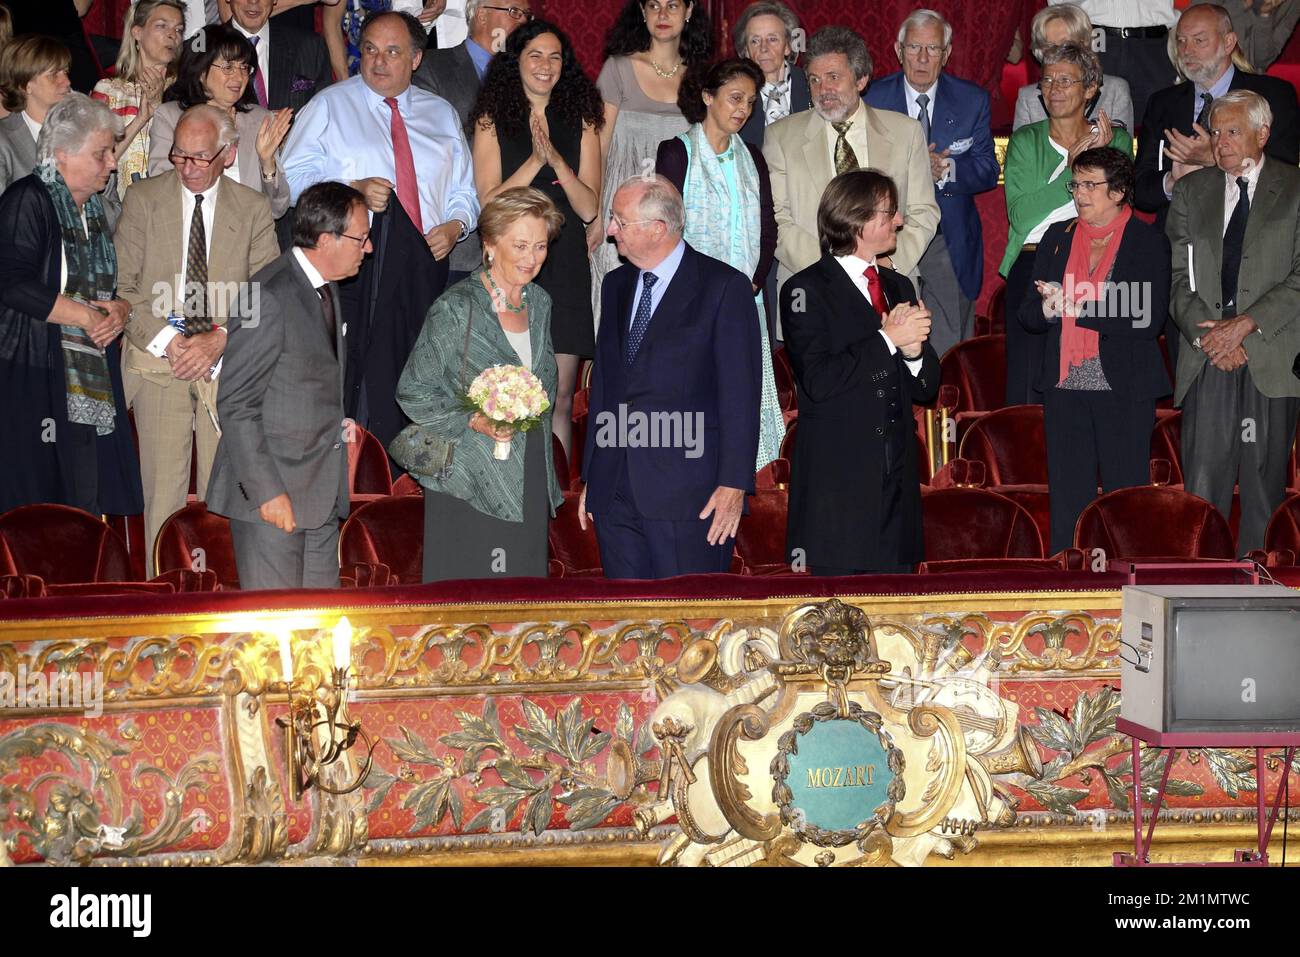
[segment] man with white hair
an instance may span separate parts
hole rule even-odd
[[[582,528],[594,521],[605,577],[654,580],[683,574],[727,572],[746,494],[753,491],[759,429],[760,377],[760,332],[750,279],[730,266],[697,252],[682,240],[684,213],[681,195],[664,176],[629,178],[614,194],[607,230],[627,263],[606,275],[601,292],[601,315],[591,382],[579,515]]]
[[[178,121],[170,155],[173,170],[136,182],[127,193],[115,234],[119,293],[133,308],[126,327],[123,366],[126,402],[134,409],[145,498],[146,554],[151,576],[153,544],[164,521],[185,504],[189,486],[192,448],[197,447],[196,493],[203,501],[219,436],[216,399],[221,360],[227,341],[226,322],[233,308],[257,294],[247,283],[252,275],[279,255],[268,199],[258,190],[240,184],[222,173],[236,161],[237,131],[229,114],[209,104],[189,108]]]
[[[904,113],[918,121],[928,152],[936,199],[942,219],[934,237],[920,260],[919,270],[923,286],[919,293],[934,315],[930,343],[940,357],[949,348],[971,335],[975,304],[981,290],[984,270],[982,227],[973,196],[996,187],[999,171],[991,130],[989,94],[983,88],[943,72],[952,50],[952,27],[938,12],[921,8],[908,16],[899,29],[895,52],[903,69],[871,84],[865,99],[872,107]]]
[[[777,229],[778,280],[783,284],[793,274],[818,262],[823,254],[818,241],[817,211],[824,190],[834,176],[851,169],[874,168],[888,175],[897,186],[904,225],[899,232],[895,251],[884,264],[915,278],[921,258],[936,233],[940,220],[929,153],[920,124],[898,113],[869,106],[861,100],[872,73],[872,61],[863,39],[847,27],[823,27],[808,41],[807,72],[814,109],[780,120],[767,129],[763,151],[769,170]]]
[[[1188,173],[1175,183],[1167,227],[1174,259],[1170,311],[1184,338],[1178,361],[1175,404],[1182,406],[1181,445],[1185,489],[1213,503],[1226,520],[1232,507],[1234,484],[1241,490],[1237,555],[1263,547],[1267,522],[1284,497],[1289,454],[1300,413],[1300,381],[1291,371],[1300,343],[1300,169],[1264,154],[1275,120],[1265,99],[1255,92],[1236,89],[1213,101],[1207,115],[1216,165]]]
[[[1143,121],[1136,163],[1136,205],[1145,211],[1158,213],[1162,223],[1177,181],[1189,172],[1217,165],[1205,114],[1212,100],[1232,90],[1251,90],[1265,98],[1274,117],[1266,154],[1294,167],[1300,159],[1300,112],[1294,87],[1281,79],[1237,70],[1231,60],[1238,41],[1226,9],[1207,3],[1186,10],[1178,21],[1176,35],[1179,65],[1189,81],[1164,88],[1151,96]]]

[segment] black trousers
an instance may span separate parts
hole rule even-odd
[[[1103,73],[1125,78],[1129,84],[1134,110],[1135,125],[1142,123],[1147,101],[1151,94],[1177,82],[1177,75],[1169,59],[1167,37],[1123,37],[1104,31],[1100,34],[1104,44],[1098,54]]]
[[[1043,396],[1034,384],[1042,362],[1047,336],[1028,332],[1019,321],[1019,313],[1026,296],[1039,297],[1031,282],[1035,251],[1022,252],[1014,262],[1006,279],[1005,305],[1006,361],[1007,367],[1005,405],[1042,404]]]
[[[1247,365],[1226,374],[1207,363],[1190,387],[1183,401],[1181,444],[1185,489],[1211,502],[1226,519],[1230,514],[1234,485],[1239,486],[1241,515],[1237,546],[1238,556],[1263,547],[1268,521],[1285,496],[1288,460],[1300,410],[1300,398],[1268,398],[1255,387]]]
[[[1155,421],[1155,399],[1133,399],[1110,391],[1087,391],[1050,388],[1044,394],[1044,421],[1049,483],[1050,553],[1054,554],[1073,545],[1075,528],[1080,514],[1097,497],[1098,476],[1104,493],[1149,484],[1150,438]]]

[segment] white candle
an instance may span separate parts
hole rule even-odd
[[[333,631],[334,668],[347,670],[351,664],[352,627],[346,616],[342,616],[336,624]]]
[[[288,683],[292,683],[293,671],[293,662],[290,635],[288,631],[283,630],[278,633],[279,649],[283,679]]]

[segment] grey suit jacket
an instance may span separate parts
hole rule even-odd
[[[0,120],[0,193],[14,181],[30,174],[36,167],[36,142],[20,112],[15,112]]]
[[[343,315],[335,284],[329,284],[338,326],[333,350],[327,335],[321,300],[290,249],[252,278],[261,295],[239,322],[231,321],[217,399],[222,431],[207,491],[208,509],[233,519],[258,523],[260,506],[281,494],[288,494],[298,528],[313,529],[348,513],[349,496],[343,401],[346,348]]]
[[[1248,357],[1247,367],[1256,388],[1267,397],[1300,397],[1300,381],[1292,373],[1292,363],[1300,349],[1300,168],[1266,158],[1251,205],[1243,247],[1236,299],[1238,315],[1249,315],[1260,329],[1242,342]],[[1166,226],[1173,255],[1171,314],[1188,344],[1205,332],[1198,323],[1222,318],[1221,280],[1225,205],[1225,176],[1216,166],[1189,173],[1176,183]],[[1189,347],[1179,348],[1175,404],[1179,404],[1207,361],[1203,351]]]
[[[273,219],[279,219],[288,210],[290,198],[289,188],[282,165],[278,163],[275,180],[269,183],[262,179],[260,161],[256,151],[257,134],[262,122],[271,113],[259,106],[251,106],[247,112],[236,112],[236,129],[239,137],[236,165],[240,184],[263,193],[269,201]],[[155,112],[150,127],[150,140],[148,176],[153,177],[172,169],[172,165],[168,157],[174,142],[175,127],[183,111],[177,101],[160,104]]]
[[[455,110],[464,128],[482,86],[476,69],[464,43],[445,49],[426,49],[420,66],[411,79],[415,85],[448,101]],[[482,249],[477,229],[451,251],[448,267],[452,272],[469,272],[481,265]],[[467,140],[472,141],[472,134],[467,133]]]

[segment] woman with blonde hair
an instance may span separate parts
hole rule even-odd
[[[452,446],[451,467],[444,477],[415,474],[425,491],[424,581],[547,575],[547,522],[563,500],[552,462],[552,415],[559,374],[550,335],[551,297],[534,281],[563,225],[563,216],[549,196],[529,186],[503,190],[483,206],[477,225],[484,251],[483,266],[444,292],[433,304],[398,384],[397,401],[407,416],[429,436]],[[520,435],[510,426],[496,426],[480,412],[466,412],[468,387],[482,371],[496,365],[527,367],[539,380],[551,404],[536,427]],[[498,442],[509,442],[512,448],[506,460],[493,456]]]
[[[118,167],[118,194],[122,197],[132,180],[148,176],[149,127],[153,112],[159,104],[164,90],[173,80],[184,34],[184,8],[180,0],[134,0],[125,15],[122,43],[113,76],[99,81],[91,96],[105,103],[112,111],[123,119],[126,129],[116,148]]]
[[[1032,19],[1030,52],[1041,65],[1045,49],[1056,45],[1070,43],[1089,50],[1093,48],[1094,27],[1087,13],[1074,3],[1061,3],[1041,9]],[[1096,101],[1086,113],[1090,118],[1100,111],[1109,116],[1113,124],[1134,132],[1135,117],[1129,84],[1123,77],[1104,74],[1098,89]],[[1030,83],[1020,88],[1016,104],[1012,130],[1047,119],[1047,110],[1038,85]]]

